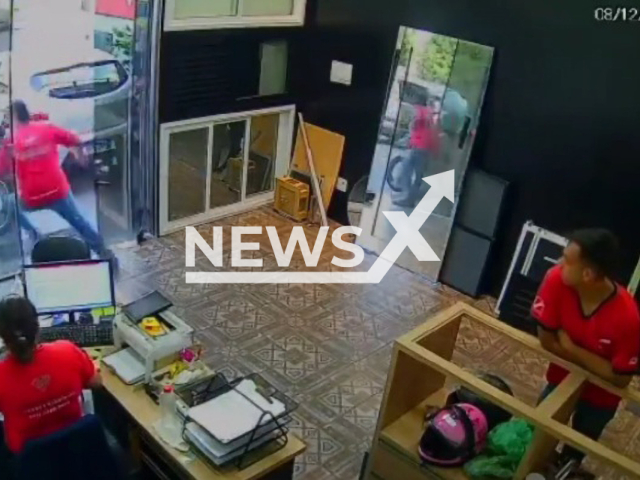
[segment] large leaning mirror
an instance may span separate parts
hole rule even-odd
[[[401,211],[409,215],[431,187],[421,178],[451,170],[455,170],[455,203],[443,199],[419,230],[441,260],[444,256],[462,181],[473,144],[493,55],[493,48],[425,31],[401,27],[399,35],[383,113],[379,125],[379,134],[365,193],[367,200],[363,205],[359,224],[363,231],[357,242],[380,255],[397,232],[383,212]],[[442,262],[419,262],[408,248],[404,250],[396,264],[437,281]]]

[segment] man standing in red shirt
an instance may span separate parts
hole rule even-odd
[[[626,387],[638,370],[638,357],[640,353],[640,315],[634,299],[625,289],[611,279],[617,256],[617,240],[611,232],[603,229],[585,229],[574,232],[564,252],[561,263],[548,271],[532,307],[532,315],[538,322],[539,337],[543,347],[559,357],[576,364],[609,383],[620,388]],[[621,398],[588,382],[584,389],[572,419],[572,427],[577,431],[596,441],[614,415]],[[542,395],[544,399],[569,373],[557,364],[550,364],[546,376],[548,384]],[[566,446],[562,455],[581,462],[585,454]]]
[[[80,146],[81,140],[76,134],[45,122],[32,121],[26,105],[21,101],[15,101],[12,106],[13,114],[14,136],[11,150],[15,165],[19,196],[21,205],[18,211],[20,225],[27,231],[34,242],[40,237],[39,232],[23,212],[47,209],[55,212],[70,224],[87,243],[95,253],[104,258],[112,258],[113,254],[107,249],[102,238],[79,211],[70,189],[69,183],[60,161],[58,153],[58,146],[68,147],[77,160],[83,163],[84,159]]]

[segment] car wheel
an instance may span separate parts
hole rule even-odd
[[[387,177],[387,182],[391,190],[395,192],[402,192],[405,186],[400,183],[401,173],[396,177],[394,174],[403,161],[410,161],[404,157],[399,154],[390,160],[388,168]],[[414,175],[415,171],[410,174]],[[412,178],[411,184],[413,184],[413,180]]]

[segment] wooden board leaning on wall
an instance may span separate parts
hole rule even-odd
[[[328,208],[336,185],[341,166],[345,141],[345,137],[341,135],[311,124],[305,122],[306,130],[315,164],[316,174],[321,182],[322,196],[325,208]],[[300,129],[297,129],[297,133],[292,164],[292,169],[303,173],[310,174],[310,170]]]

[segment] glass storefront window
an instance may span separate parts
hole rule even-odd
[[[190,30],[220,28],[249,27],[276,26],[298,26],[304,24],[306,4],[306,0],[166,0],[164,26],[164,30]]]
[[[169,216],[172,221],[205,212],[205,196],[209,131],[208,126],[194,130],[172,133],[169,142]]]
[[[274,181],[273,174],[274,165],[277,156],[278,136],[278,131],[280,119],[278,115],[264,115],[253,117],[251,121],[251,140],[249,156],[249,167],[247,171],[247,195],[252,195],[263,192],[272,190]]]
[[[209,0],[205,1],[199,0],[176,0],[174,10],[174,18],[181,19],[211,17],[217,17],[234,16],[237,14],[238,0]]]
[[[166,234],[186,226],[214,220],[221,217],[248,210],[273,201],[274,179],[287,173],[292,151],[295,109],[292,105],[247,112],[241,112],[163,124],[160,128],[160,182],[159,186],[160,222],[160,234]]]
[[[293,14],[294,0],[242,0],[242,8],[241,15],[248,16],[284,16]]]
[[[243,176],[244,152],[244,141],[246,126],[246,121],[227,123],[213,125],[213,145],[210,180],[210,208],[216,208],[237,203],[241,199]]]

